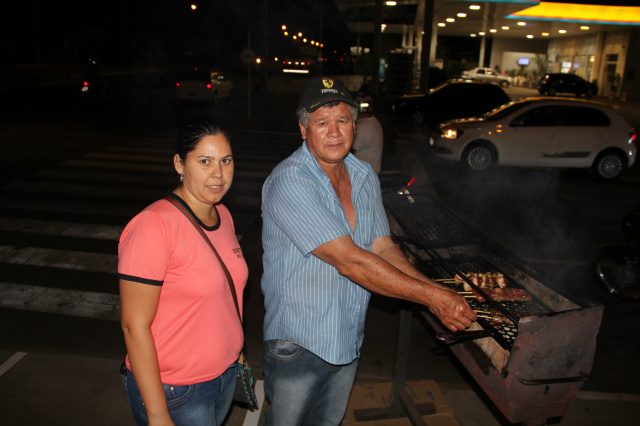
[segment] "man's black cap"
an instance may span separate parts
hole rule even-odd
[[[301,92],[299,102],[299,106],[304,108],[309,112],[313,112],[327,103],[334,101],[344,102],[352,106],[357,107],[357,105],[353,100],[351,95],[344,84],[341,80],[328,77],[315,77],[308,80],[304,85]]]

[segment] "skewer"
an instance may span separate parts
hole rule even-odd
[[[478,310],[474,310],[474,312],[479,313],[489,314],[492,312],[488,311]]]
[[[434,281],[441,282],[461,282],[463,281],[453,278],[443,278],[441,279],[437,279]]]
[[[474,292],[470,291],[459,291],[456,293],[461,294],[471,294]]]
[[[492,316],[482,315],[477,315],[478,318],[493,319],[493,317]]]

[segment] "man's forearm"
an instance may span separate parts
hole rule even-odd
[[[383,239],[374,244],[374,252],[370,252],[355,245],[349,237],[342,237],[323,245],[313,251],[314,255],[337,268],[338,272],[372,292],[425,305],[452,331],[464,329],[469,326],[476,316],[467,303],[459,294],[434,282],[419,272],[390,240]],[[399,267],[394,266],[391,262],[395,262]]]

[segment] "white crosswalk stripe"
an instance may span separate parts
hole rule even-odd
[[[40,220],[33,220],[17,218],[3,218],[0,222],[0,231],[8,231],[46,235],[54,235],[81,238],[90,238],[112,240],[118,240],[121,233],[124,228],[123,226],[92,224],[91,225],[85,224],[65,222],[55,222]]]
[[[0,262],[11,264],[15,264],[35,266],[44,266],[65,269],[81,270],[99,272],[108,272],[113,273],[117,271],[117,254],[112,255],[73,251],[28,247],[22,247],[0,246]]]
[[[118,295],[93,292],[80,292],[75,290],[57,289],[38,286],[0,282],[0,293],[3,297],[0,301],[0,307],[66,315],[88,318],[110,320],[116,321],[120,320],[120,303]]]

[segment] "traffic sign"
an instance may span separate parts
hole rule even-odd
[[[241,58],[244,64],[252,64],[255,60],[255,53],[252,49],[248,48],[245,49],[241,51]]]

